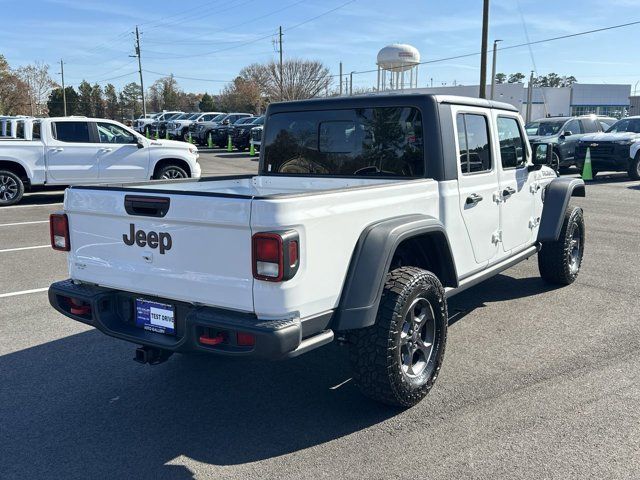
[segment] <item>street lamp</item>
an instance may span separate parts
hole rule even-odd
[[[494,99],[495,83],[496,72],[497,48],[497,43],[503,41],[499,39],[495,39],[493,45],[492,71],[491,86],[490,97],[492,101]]]

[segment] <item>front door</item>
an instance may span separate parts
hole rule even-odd
[[[72,184],[89,183],[98,181],[99,171],[97,154],[100,147],[99,141],[92,132],[90,123],[86,121],[77,121],[57,121],[51,124],[51,141],[46,144],[47,183],[67,185]]]
[[[96,125],[101,148],[98,153],[100,182],[128,182],[146,180],[150,179],[149,166],[149,148],[138,148],[138,140],[135,135],[119,125],[108,122],[97,122]]]
[[[499,205],[497,201],[498,183],[497,168],[491,146],[490,126],[491,120],[483,110],[467,107],[463,109],[453,109],[456,120],[458,150],[458,171],[459,207],[469,238],[475,261],[478,266],[485,266],[498,253]]]
[[[529,242],[531,238],[534,219],[532,218],[534,197],[531,187],[533,176],[527,169],[528,145],[523,134],[524,130],[517,116],[513,116],[500,113],[496,119],[500,164],[499,173],[500,195],[500,234],[502,246],[501,256]]]

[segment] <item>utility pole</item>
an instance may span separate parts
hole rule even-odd
[[[62,88],[63,98],[63,109],[64,115],[66,118],[67,114],[67,110],[66,93],[65,89],[64,72],[64,64],[62,59],[60,60],[61,72],[60,71],[61,77]]]
[[[495,83],[496,71],[497,47],[497,43],[503,41],[499,39],[495,39],[493,45],[492,68],[491,88],[490,95],[490,99],[492,100],[494,99]]]
[[[283,94],[284,92],[283,85],[283,37],[282,28],[280,25],[279,30],[279,61],[280,83],[280,100],[283,100],[284,95]]]
[[[340,82],[339,93],[341,97],[343,93],[343,66],[342,62],[340,62],[339,67],[339,76]]]
[[[531,121],[532,111],[533,85],[534,75],[533,69],[531,72],[528,86],[527,97],[526,119],[526,123],[529,123]]]
[[[489,12],[489,0],[483,0],[483,17],[482,32],[481,55],[480,74],[479,97],[482,98],[486,98],[486,71],[487,49],[488,34]]]
[[[146,106],[144,89],[142,69],[141,60],[141,53],[139,33],[139,29],[137,25],[136,26],[135,32],[136,38],[135,51],[136,55],[130,55],[130,57],[137,57],[138,61],[141,91],[143,115],[146,117]]]
[[[352,71],[350,72],[349,87],[349,95],[352,96],[353,88],[353,75],[354,71]]]

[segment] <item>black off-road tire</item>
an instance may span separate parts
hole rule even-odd
[[[538,257],[538,266],[541,277],[546,281],[553,284],[568,285],[574,282],[578,275],[581,265],[584,252],[585,236],[585,228],[582,208],[577,207],[570,207],[566,210],[559,239],[551,242],[543,242]]]
[[[427,395],[437,378],[443,359],[446,341],[448,320],[446,300],[444,290],[438,278],[431,272],[414,267],[401,267],[390,272],[387,276],[375,324],[362,329],[350,331],[347,337],[349,345],[349,353],[354,379],[363,394],[377,401],[393,406],[410,407],[416,404]],[[407,329],[409,308],[417,302],[424,303],[428,303],[432,320],[430,320],[432,345],[428,360],[422,348],[410,354],[410,358],[423,359],[421,366],[423,370],[412,375],[405,369],[409,354],[405,354],[410,344],[416,344],[408,338],[415,340],[421,336],[426,337],[427,322],[423,323],[423,329],[409,336]],[[423,340],[422,347],[428,343]]]
[[[638,152],[634,158],[634,159],[630,161],[629,167],[627,172],[630,178],[634,180],[640,180],[640,152]]]
[[[166,165],[156,172],[153,178],[157,180],[161,179],[168,180],[184,178],[189,178],[189,176],[185,170],[181,167],[176,165]]]
[[[7,170],[0,170],[0,207],[12,205],[18,203],[23,197],[25,190],[24,184],[21,178],[14,172]]]

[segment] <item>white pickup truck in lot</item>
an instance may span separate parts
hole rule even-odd
[[[65,117],[27,120],[24,138],[0,140],[0,207],[19,202],[25,191],[32,187],[42,185],[76,185],[109,182],[127,182],[157,179],[199,178],[201,173],[197,147],[182,142],[161,140],[149,140],[125,126],[112,120],[77,117]]]
[[[268,107],[258,175],[124,186],[79,186],[66,190],[64,210],[51,216],[52,247],[67,252],[70,279],[52,284],[49,291],[50,305],[66,316],[95,327],[110,336],[139,344],[135,359],[142,363],[160,364],[176,351],[276,359],[294,357],[338,339],[349,346],[354,378],[364,394],[391,405],[412,406],[429,392],[441,367],[447,335],[447,298],[537,254],[540,273],[549,282],[567,285],[576,279],[581,265],[585,235],[582,209],[568,205],[572,195],[585,196],[585,186],[581,179],[558,178],[547,165],[553,153],[550,144],[536,144],[531,152],[518,111],[508,104],[461,97],[422,95],[377,95],[272,104]]]

